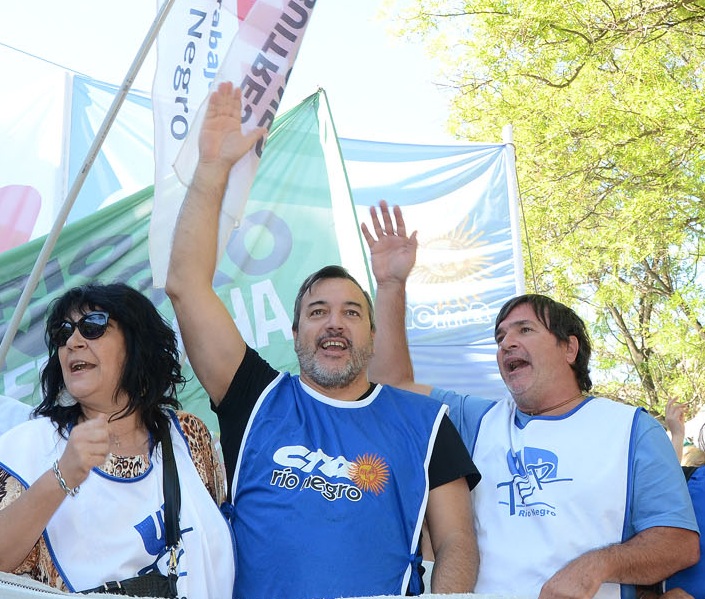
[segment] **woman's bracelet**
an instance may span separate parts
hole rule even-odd
[[[76,486],[72,488],[69,487],[63,477],[59,469],[58,462],[58,458],[53,465],[53,471],[61,488],[67,496],[74,497],[77,495],[80,489],[80,486]]]

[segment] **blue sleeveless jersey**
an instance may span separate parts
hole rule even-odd
[[[284,373],[279,375],[260,396],[248,423],[233,480],[232,524],[236,543],[236,596],[245,599],[318,599],[378,595],[404,595],[407,588],[419,592],[416,550],[429,492],[427,471],[436,434],[446,408],[429,398],[380,385],[366,398],[353,402],[328,399],[301,383],[298,377]]]

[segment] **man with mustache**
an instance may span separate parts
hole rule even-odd
[[[440,405],[426,398],[370,382],[366,376],[375,334],[372,300],[351,275],[340,266],[326,266],[304,280],[295,302],[292,328],[301,376],[276,371],[246,344],[234,321],[213,289],[219,212],[231,168],[264,133],[260,128],[247,135],[241,131],[242,94],[229,83],[222,83],[211,96],[199,139],[200,158],[177,223],[166,288],[173,303],[189,359],[218,416],[229,490],[229,514],[237,546],[235,596],[247,599],[318,599],[361,596],[417,594],[421,592],[419,544],[422,522],[425,514],[436,559],[431,585],[434,593],[469,592],[474,585],[477,561],[469,491],[480,479],[457,432]]]
[[[530,294],[511,299],[501,308],[495,322],[498,367],[510,396],[496,402],[435,388],[415,382],[406,339],[405,317],[406,281],[416,259],[417,233],[408,236],[400,208],[380,204],[381,222],[374,207],[371,212],[374,233],[363,223],[362,228],[369,246],[377,285],[376,306],[378,330],[369,375],[376,380],[427,395],[450,406],[450,415],[484,477],[473,494],[480,565],[475,592],[537,596],[541,599],[561,597],[637,598],[636,585],[652,585],[698,560],[699,551],[697,526],[680,467],[663,427],[643,410],[590,394],[589,360],[592,347],[583,322],[570,308],[543,295]]]

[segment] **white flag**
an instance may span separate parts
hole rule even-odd
[[[231,81],[242,89],[243,101],[243,130],[248,131],[258,126],[270,127],[273,121],[315,4],[315,0],[258,0],[238,3],[240,22],[229,48],[215,74],[209,62],[196,75],[205,75],[206,85],[227,81]],[[198,160],[198,137],[207,102],[204,94],[201,98],[200,107],[183,140],[174,140],[180,147],[174,166],[178,180],[167,166],[157,167],[157,177],[155,181],[155,203],[150,232],[150,258],[155,286],[162,287],[165,283],[173,231],[178,213]],[[236,163],[231,173],[221,215],[218,243],[219,258],[234,228],[238,225],[252,185],[263,148],[261,140],[252,151]],[[222,40],[228,36],[222,25],[226,16],[234,18],[218,4],[219,32],[213,64],[220,62]],[[176,113],[173,105],[169,126],[181,123],[187,118],[186,113]],[[160,165],[171,165],[174,154],[167,153],[172,160],[166,162],[159,158]],[[175,74],[170,87],[175,88],[178,81]],[[193,15],[190,9],[180,14]],[[158,61],[162,61],[160,44]],[[177,41],[175,57],[179,58]],[[190,103],[189,114],[195,107]],[[206,51],[206,60],[211,55]],[[155,124],[157,119],[155,106]]]
[[[154,205],[150,224],[149,251],[155,286],[163,287],[165,281],[173,230],[186,189],[174,175],[173,164],[182,145],[192,127],[200,106],[208,93],[209,86],[213,82],[237,30],[237,19],[232,13],[221,9],[221,0],[176,0],[160,30],[157,41],[157,64],[152,91],[152,100],[154,119],[154,142],[155,180]]]

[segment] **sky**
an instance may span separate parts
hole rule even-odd
[[[290,108],[321,87],[326,91],[338,137],[422,144],[443,144],[453,141],[445,129],[448,96],[438,85],[438,66],[427,56],[421,44],[397,38],[388,32],[391,23],[378,17],[384,0],[318,0],[282,103],[281,110]],[[115,84],[122,83],[151,25],[157,10],[157,2],[146,0],[122,0],[118,2],[103,0],[33,0],[29,2],[7,2],[0,11],[0,44],[14,48],[99,80]],[[157,53],[153,47],[134,83],[133,89],[149,91]],[[11,81],[4,80],[2,96],[8,93]]]

